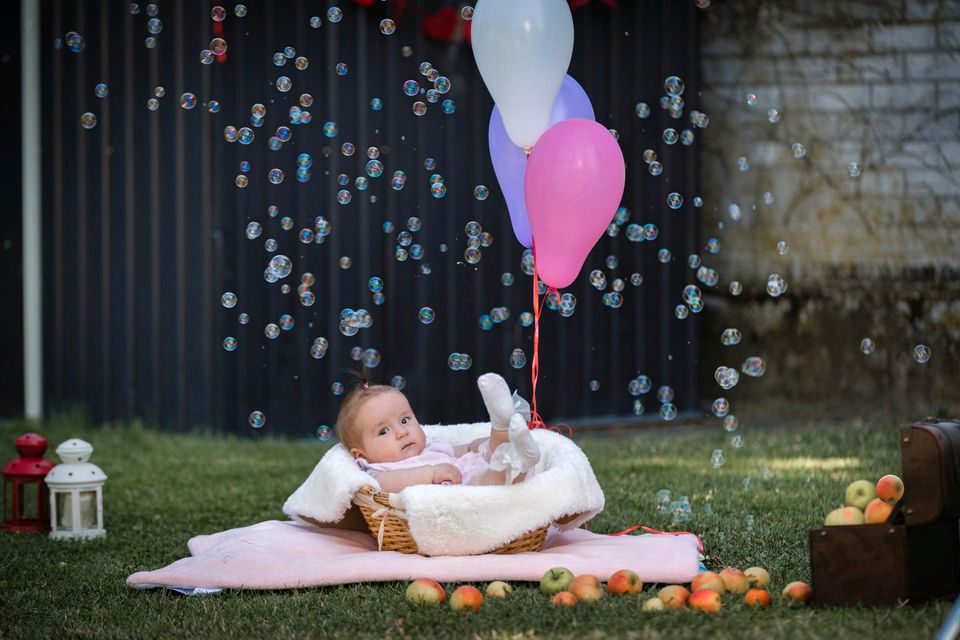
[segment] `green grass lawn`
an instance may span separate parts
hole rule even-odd
[[[189,537],[284,517],[279,507],[306,476],[330,444],[269,438],[247,440],[206,434],[172,435],[140,427],[93,428],[76,417],[60,417],[41,426],[12,423],[0,428],[4,462],[13,456],[12,440],[27,430],[39,430],[55,445],[73,435],[89,440],[96,449],[92,460],[108,473],[104,502],[107,538],[87,543],[55,542],[40,536],[3,534],[0,543],[0,637],[319,637],[426,637],[459,638],[555,637],[862,638],[932,637],[952,603],[944,601],[893,608],[789,609],[776,603],[765,611],[748,610],[734,596],[724,596],[724,610],[715,616],[686,611],[651,614],[640,610],[643,597],[613,598],[568,610],[553,607],[534,583],[517,583],[509,600],[487,601],[479,615],[460,617],[445,606],[417,608],[404,601],[405,583],[380,583],[269,592],[228,591],[210,597],[186,598],[163,590],[139,591],[124,586],[126,577],[134,571],[158,568],[186,555]],[[846,484],[861,477],[873,480],[901,469],[895,425],[749,432],[742,450],[726,448],[727,462],[718,470],[710,466],[710,452],[725,442],[720,427],[706,431],[679,425],[669,428],[617,434],[575,436],[592,463],[606,495],[607,509],[589,524],[593,532],[615,532],[637,523],[665,530],[690,530],[700,533],[708,554],[740,569],[757,564],[770,570],[775,601],[786,582],[810,579],[806,537],[832,507],[839,506]],[[675,526],[654,504],[654,493],[663,487],[691,499],[693,519]],[[746,531],[746,515],[754,517],[754,531]],[[708,501],[714,514],[703,515]]]

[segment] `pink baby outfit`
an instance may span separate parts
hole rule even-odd
[[[468,452],[459,457],[455,457],[453,447],[446,441],[428,438],[421,454],[402,460],[393,462],[371,463],[359,456],[356,460],[361,470],[373,474],[383,471],[391,471],[445,463],[454,465],[461,471],[461,484],[469,484],[489,469],[489,464],[479,452]]]

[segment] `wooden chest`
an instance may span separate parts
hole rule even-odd
[[[894,605],[904,602],[916,603],[930,598],[955,595],[960,589],[960,421],[929,419],[900,428],[902,470],[905,492],[885,524],[823,527],[809,531],[809,542],[814,601],[821,605]]]

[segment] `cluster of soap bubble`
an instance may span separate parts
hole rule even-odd
[[[481,248],[486,248],[492,245],[494,239],[492,234],[487,231],[483,231],[479,222],[473,221],[469,221],[464,228],[464,233],[467,239],[466,246],[464,253],[464,259],[468,264],[475,265],[481,260],[482,255]]]
[[[449,369],[456,371],[466,371],[472,367],[472,357],[464,353],[453,352],[448,357],[447,362]]]
[[[311,356],[315,359],[322,359],[326,354],[329,347],[329,342],[326,338],[321,336],[314,339],[313,343],[311,344],[310,351]]]
[[[360,329],[370,328],[373,323],[373,319],[370,313],[364,309],[354,310],[350,308],[344,308],[340,314],[339,329],[342,335],[349,337],[356,335]]]
[[[741,371],[747,375],[753,377],[762,377],[766,371],[766,362],[762,357],[752,356],[745,359],[741,366]]]
[[[452,90],[452,82],[447,76],[443,76],[430,62],[424,61],[419,66],[419,73],[425,78],[424,82],[432,85],[430,89],[423,88],[417,80],[409,79],[403,83],[403,94],[414,99],[422,96],[425,100],[418,99],[412,105],[411,109],[415,116],[420,117],[427,113],[427,103],[434,103],[441,102],[441,109],[446,114],[453,114],[456,110],[456,102],[450,98],[442,98]]]
[[[736,369],[724,366],[720,366],[715,371],[715,379],[717,382],[723,389],[728,390],[734,387],[739,381],[739,374]]]
[[[354,346],[351,350],[350,354],[352,359],[359,362],[362,361],[365,366],[371,369],[377,367],[381,361],[381,356],[378,350],[371,348],[364,349],[359,346]]]
[[[647,375],[639,375],[635,378],[631,379],[628,383],[628,391],[630,395],[635,397],[644,394],[649,393],[652,388],[652,381]]]

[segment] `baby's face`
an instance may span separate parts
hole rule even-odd
[[[385,391],[374,396],[368,400],[358,409],[354,418],[357,429],[360,435],[360,446],[351,449],[351,454],[355,457],[362,457],[371,462],[393,462],[419,455],[425,448],[425,436],[405,396],[397,391]]]

